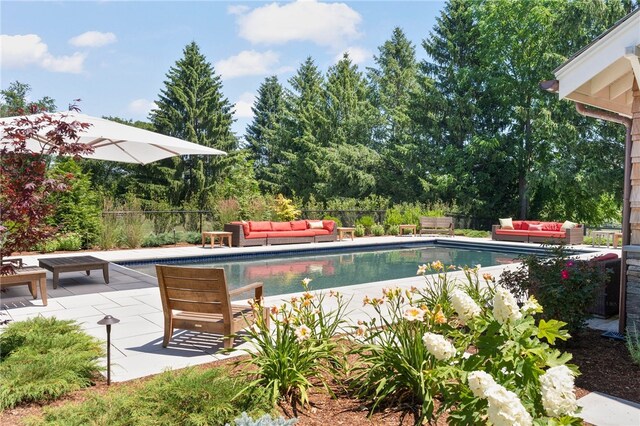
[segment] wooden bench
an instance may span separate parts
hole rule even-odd
[[[57,257],[42,259],[39,260],[39,266],[52,272],[53,274],[53,289],[58,287],[59,272],[67,272],[86,271],[86,275],[90,275],[90,270],[102,269],[105,282],[107,285],[109,282],[109,269],[107,261],[91,256],[77,256],[73,257]]]
[[[454,226],[452,217],[420,217],[420,234],[434,234],[432,233],[441,234],[448,234],[453,237],[454,233]]]

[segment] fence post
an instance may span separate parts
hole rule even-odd
[[[203,218],[201,209],[199,213],[200,223],[200,233],[204,232],[203,231]]]

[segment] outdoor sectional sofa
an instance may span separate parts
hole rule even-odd
[[[556,222],[524,221],[517,221],[513,220],[512,225],[513,229],[506,229],[500,225],[493,225],[492,230],[492,240],[505,241],[536,243],[552,243],[557,244],[561,243],[568,244],[582,244],[584,236],[584,229],[581,224],[572,224],[574,227],[566,229],[566,223]]]
[[[337,228],[334,221],[330,220],[298,220],[287,222],[257,221],[235,222],[224,225],[224,230],[228,232],[232,232],[232,246],[237,247],[269,245],[286,244],[322,242],[329,242],[337,240]]]

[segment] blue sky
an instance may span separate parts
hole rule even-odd
[[[241,137],[251,118],[250,108],[258,88],[267,76],[276,74],[284,85],[307,56],[312,56],[323,73],[347,50],[362,71],[373,64],[373,57],[395,27],[400,27],[414,44],[419,60],[426,56],[420,44],[429,34],[445,2],[433,1],[351,1],[341,2],[301,1],[296,2],[150,1],[125,2],[117,1],[54,1],[38,2],[1,0],[0,5],[0,87],[5,90],[15,80],[31,85],[30,99],[49,96],[55,99],[58,110],[65,110],[72,99],[81,98],[79,105],[83,113],[99,116],[116,116],[127,119],[145,120],[164,84],[166,72],[183,54],[183,48],[194,40],[222,79],[224,94],[236,108],[234,130]]]

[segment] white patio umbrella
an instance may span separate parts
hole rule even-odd
[[[95,149],[92,154],[81,155],[84,158],[124,162],[129,163],[146,164],[170,157],[181,155],[225,155],[226,153],[222,151],[183,140],[108,120],[70,111],[61,113],[50,113],[49,115],[57,119],[69,122],[77,121],[91,124],[88,128],[78,132],[78,141],[91,146]],[[43,129],[38,136],[27,141],[27,147],[35,152],[46,151],[47,141],[45,135],[47,129]],[[9,141],[5,139],[5,133],[4,128],[10,125],[16,117],[8,117],[0,120],[0,148],[7,146]]]

